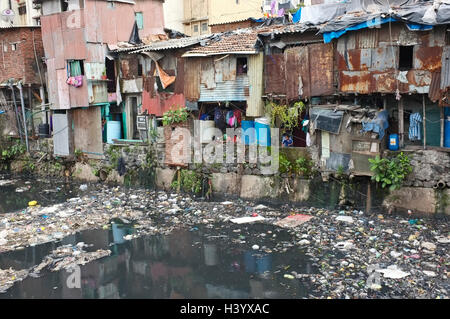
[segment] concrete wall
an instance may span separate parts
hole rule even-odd
[[[211,9],[209,17],[210,24],[224,23],[229,22],[240,20],[251,17],[255,18],[259,18],[263,16],[261,9],[262,4],[261,0],[238,0],[240,1],[232,0],[210,0],[211,4]]]
[[[164,15],[164,27],[181,32],[184,32],[184,26],[183,22],[184,18],[184,2],[177,0],[165,0],[163,5]]]

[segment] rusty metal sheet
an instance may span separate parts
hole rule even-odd
[[[309,72],[310,64],[309,66],[308,46],[300,46],[296,47],[289,48],[285,50],[285,75],[286,95],[287,99],[291,100],[295,100],[299,98],[299,88],[300,82],[299,78],[301,77],[303,97],[310,97],[310,79]]]
[[[164,112],[170,110],[174,105],[178,105],[184,108],[185,104],[185,98],[183,94],[160,93],[161,95],[157,94],[155,97],[151,97],[145,90],[142,95],[143,99],[142,101],[143,105],[142,109],[147,110],[149,114],[152,114],[156,116],[162,116]]]
[[[88,85],[86,76],[83,76],[83,85],[80,87],[76,87],[69,85],[65,84],[68,86],[69,92],[70,102],[70,106],[71,108],[78,107],[85,107],[89,106],[88,93]]]
[[[185,74],[184,67],[184,59],[180,57],[176,59],[177,66],[176,64],[176,78],[174,86],[174,93],[178,94],[182,94],[184,90],[184,80]]]
[[[85,15],[84,13],[84,9],[79,9],[81,10],[72,11],[68,11],[59,13],[58,15],[60,18],[62,31],[68,31],[76,29],[83,29],[85,26],[84,20]]]
[[[440,71],[442,65],[441,60],[443,49],[442,47],[430,47],[418,46],[415,51],[414,60],[414,69],[427,70],[433,72]]]
[[[339,87],[341,92],[355,93],[366,94],[371,93],[370,89],[371,85],[371,79],[372,79],[370,71],[340,71],[339,74]]]
[[[333,43],[328,44],[319,43],[308,45],[309,56],[310,86],[310,96],[330,95],[334,93],[334,66]]]
[[[102,156],[96,154],[103,154],[102,128],[101,123],[101,107],[90,107],[86,109],[79,108],[73,110],[74,136],[74,144],[75,148],[84,152],[91,158],[98,158]]]
[[[436,102],[440,99],[441,92],[440,91],[441,73],[439,72],[433,72],[428,96],[431,101]]]
[[[62,32],[64,47],[64,57],[67,61],[67,59],[72,59],[83,60],[87,58],[87,54],[86,50],[84,34],[84,29],[70,29]]]
[[[67,73],[65,69],[61,69],[63,70],[56,70],[56,77],[58,89],[59,103],[59,109],[69,109],[70,107],[70,103],[69,86],[66,82],[67,78]]]
[[[107,83],[103,81],[96,81],[88,80],[88,88],[89,104],[104,103],[108,103]]]
[[[103,45],[99,43],[86,43],[86,47],[87,55],[86,62],[91,62],[104,63],[105,61],[105,49]]]
[[[265,55],[265,67],[264,75],[265,85],[265,94],[286,95],[285,76],[285,63],[284,54],[274,54],[270,55]]]
[[[51,20],[51,16],[42,16],[41,19],[41,30],[43,46],[44,46],[45,56],[48,59],[54,58],[55,54],[54,49],[53,40]]]
[[[51,104],[50,108],[53,109],[59,109],[58,83],[58,79],[57,79],[55,67],[54,58],[50,59],[49,59],[45,62],[47,63],[48,89],[49,101]]]
[[[184,92],[187,100],[192,101],[197,101],[200,97],[200,81],[201,59],[199,58],[187,58],[185,61],[185,71]]]

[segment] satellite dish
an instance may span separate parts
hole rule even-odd
[[[14,19],[15,15],[14,11],[10,9],[5,9],[4,11],[3,9],[1,16],[3,21],[12,23]]]

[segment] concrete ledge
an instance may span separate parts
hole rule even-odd
[[[165,190],[167,191],[171,189],[171,184],[176,173],[176,170],[173,170],[168,168],[164,169],[160,168],[156,168],[156,176],[155,180],[156,186],[159,189]]]
[[[240,179],[238,174],[234,173],[213,173],[211,178],[212,188],[213,193],[221,194],[236,195],[238,196],[240,193]]]
[[[279,193],[279,188],[278,183],[274,183],[274,177],[264,177],[252,175],[243,175],[241,179],[241,184],[240,197],[247,199],[277,198]]]
[[[73,170],[72,176],[77,179],[90,182],[95,182],[99,181],[99,177],[95,176],[92,170],[92,167],[88,164],[81,163],[77,162],[74,167]]]
[[[435,195],[435,190],[431,188],[407,187],[402,188],[391,192],[391,194],[387,196],[383,202],[383,205],[388,208],[394,208],[407,210],[409,209],[413,211],[418,212],[429,214],[432,214],[436,212],[437,201]]]

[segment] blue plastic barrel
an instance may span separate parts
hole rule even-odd
[[[256,272],[262,274],[260,273],[264,273],[266,271],[270,271],[272,267],[272,256],[270,255],[262,255],[264,256],[260,256],[256,257]]]
[[[450,148],[450,116],[445,119],[444,130],[444,147],[449,148]]]
[[[263,118],[259,119],[255,119],[255,124],[256,136],[257,144],[261,146],[270,146],[271,144],[271,137],[270,126],[268,123],[267,119]]]
[[[119,121],[109,121],[106,123],[107,129],[107,143],[111,144],[114,142],[111,140],[116,139],[121,139],[121,122]]]
[[[399,150],[399,138],[398,134],[391,134],[389,137],[388,146],[389,150],[395,151]]]
[[[247,129],[252,128],[254,129],[255,125],[255,122],[253,121],[242,121],[241,124],[242,131],[242,135],[241,135],[245,145],[255,144],[255,131],[250,129],[251,130],[247,130]],[[243,135],[246,134],[248,135]]]

